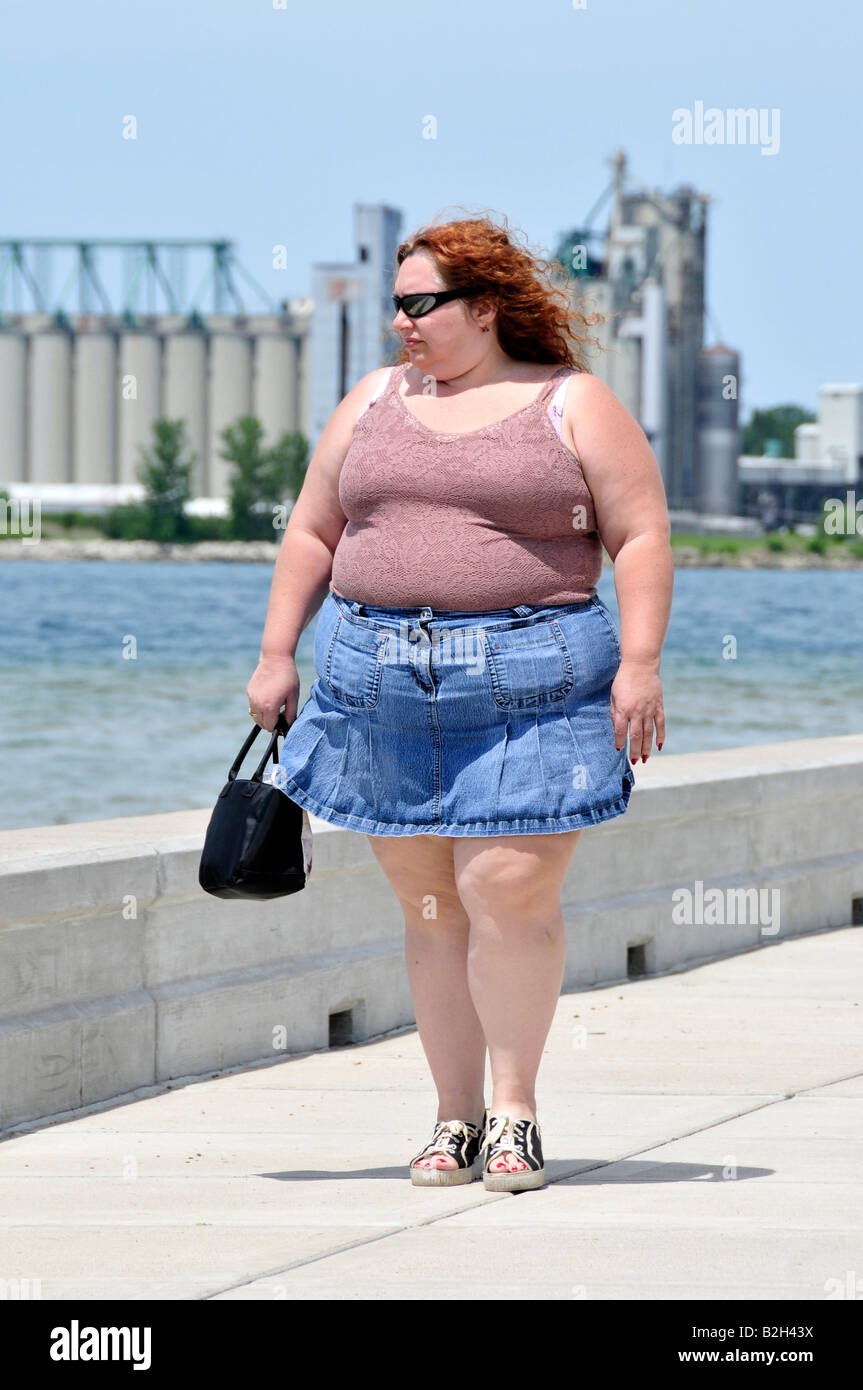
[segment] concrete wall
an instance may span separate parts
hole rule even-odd
[[[0,832],[0,1129],[122,1094],[136,1088],[329,1045],[332,1014],[348,1015],[332,1041],[355,1041],[414,1021],[404,963],[402,914],[364,836],[314,820],[314,864],[309,884],[300,894],[260,904],[214,900],[197,887],[197,866],[210,807],[202,810]],[[564,990],[671,969],[701,959],[763,946],[793,934],[850,923],[863,905],[863,735],[660,757],[636,768],[637,783],[626,815],[584,831],[561,893],[569,938]],[[720,921],[697,920],[675,923],[677,890],[699,891],[719,890]],[[730,924],[727,920],[735,892],[755,889],[761,915]]]

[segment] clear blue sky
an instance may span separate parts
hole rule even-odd
[[[501,212],[541,251],[552,251],[562,230],[581,222],[608,182],[612,150],[626,149],[631,177],[651,188],[688,183],[712,196],[708,233],[708,302],[715,333],[742,352],[742,410],[793,401],[814,410],[819,384],[863,378],[861,343],[860,12],[846,2],[801,0],[591,0],[580,10],[569,0],[432,0],[339,0],[274,8],[271,0],[153,0],[139,5],[106,0],[0,0],[1,236],[227,237],[235,242],[241,261],[274,298],[309,294],[311,262],[351,258],[353,201],[385,202],[404,210],[406,231],[450,205]],[[755,145],[673,144],[672,111],[703,106],[780,109],[780,152],[768,157]],[[289,269],[271,269],[272,246],[287,245]],[[138,122],[138,139],[121,139],[121,121],[131,113]],[[422,121],[429,114],[438,120],[437,140],[422,139]]]

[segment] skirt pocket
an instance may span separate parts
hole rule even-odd
[[[610,688],[620,666],[621,655],[616,633],[609,617],[598,604],[581,611],[562,615],[560,621],[563,637],[574,666],[578,697],[586,699],[605,687]]]
[[[507,709],[533,709],[566,698],[573,688],[575,678],[573,664],[558,621],[553,619],[514,628],[484,630],[482,634],[487,677],[494,700],[499,707]]]
[[[352,624],[339,612],[328,647],[324,667],[323,679],[335,701],[351,709],[372,709],[378,704],[382,675],[390,634]]]

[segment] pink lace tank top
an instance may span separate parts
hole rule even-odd
[[[562,605],[592,598],[601,572],[602,551],[593,502],[576,455],[562,442],[560,420],[571,369],[558,367],[531,403],[502,420],[472,431],[449,435],[427,427],[413,415],[398,391],[409,363],[392,367],[372,402],[359,417],[339,477],[339,500],[348,521],[334,553],[330,587],[340,596],[372,605],[476,612],[524,605]]]

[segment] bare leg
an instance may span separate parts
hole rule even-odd
[[[454,848],[455,879],[459,895],[470,920],[470,941],[467,964],[469,989],[487,1041],[493,1079],[493,1094],[489,1113],[536,1120],[536,1076],[562,984],[565,955],[565,934],[560,902],[561,885],[581,830],[556,834],[457,839]],[[496,1171],[518,1171],[526,1166],[510,1152],[496,1160]]]
[[[452,838],[427,835],[405,837],[368,835],[369,842],[403,909],[406,929],[405,957],[419,1035],[438,1093],[437,1120],[461,1118],[481,1125],[484,1111],[485,1039],[467,984],[467,957],[470,923],[455,886]],[[422,1160],[422,1167],[455,1168],[455,1159],[443,1154]]]

